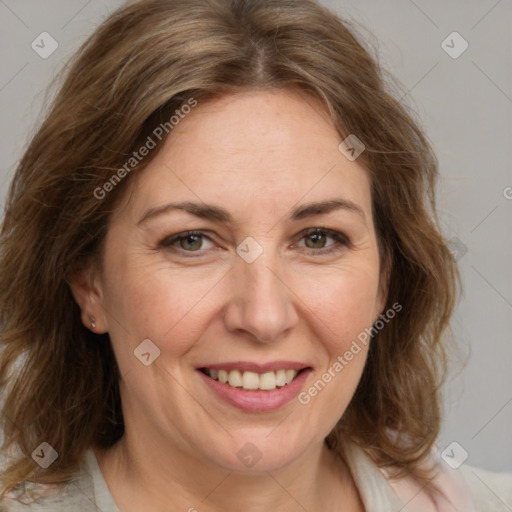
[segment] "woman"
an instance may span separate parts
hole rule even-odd
[[[2,233],[1,275],[2,353],[0,376],[5,403],[2,413],[5,463],[0,510],[205,511],[233,510],[328,511],[474,510],[470,493],[461,476],[431,454],[440,428],[439,390],[445,370],[444,334],[454,305],[457,270],[435,219],[436,160],[422,133],[402,107],[386,91],[376,63],[342,21],[313,1],[174,0],[136,2],[112,14],[80,49],[46,119],[21,160],[11,188]]]

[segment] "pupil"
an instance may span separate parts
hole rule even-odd
[[[310,235],[310,239],[313,243],[313,245],[315,248],[322,247],[325,240],[325,235],[323,234],[317,234],[319,233]]]
[[[182,247],[185,249],[199,249],[201,245],[201,240],[199,236],[197,235],[190,235],[184,239],[183,240]]]

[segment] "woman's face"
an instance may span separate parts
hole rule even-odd
[[[372,215],[369,179],[364,169],[338,151],[341,140],[322,105],[315,99],[285,91],[243,93],[198,105],[176,125],[160,153],[133,182],[125,204],[114,213],[107,233],[102,271],[96,273],[97,303],[91,298],[87,311],[96,317],[97,329],[108,331],[120,369],[121,392],[127,437],[158,446],[170,446],[178,453],[233,470],[267,471],[281,468],[305,455],[312,446],[319,446],[343,414],[355,390],[365,363],[368,347],[354,340],[378,318],[384,305],[384,291],[379,288],[379,256]]]

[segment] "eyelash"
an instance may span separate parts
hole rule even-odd
[[[326,236],[333,239],[336,242],[325,248],[315,249],[305,248],[309,254],[320,255],[325,255],[333,253],[347,247],[351,247],[351,243],[348,238],[341,233],[336,231],[324,228],[311,228],[302,232],[300,240],[312,235],[318,234]],[[177,252],[187,253],[187,257],[199,257],[203,255],[205,250],[189,251],[181,248],[173,247],[177,242],[190,236],[198,236],[203,237],[213,242],[211,238],[202,231],[195,231],[193,230],[180,233],[164,239],[158,244],[158,248],[175,250]],[[195,255],[194,253],[199,253]]]

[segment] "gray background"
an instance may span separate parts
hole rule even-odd
[[[442,177],[439,193],[439,207],[443,228],[458,256],[463,279],[464,293],[452,324],[455,339],[460,346],[461,358],[472,355],[464,369],[455,359],[451,379],[445,388],[446,421],[438,444],[441,450],[455,440],[470,454],[467,463],[489,469],[512,471],[512,274],[510,270],[512,251],[512,174],[511,169],[512,137],[512,0],[435,1],[405,0],[323,0],[324,4],[366,28],[363,33],[378,52],[381,63],[399,80],[401,101],[414,107],[438,154]],[[45,89],[59,68],[102,19],[123,2],[119,0],[0,0],[0,108],[2,113],[0,131],[1,170],[0,175],[0,200],[3,207],[7,187],[27,140],[40,122]],[[43,31],[48,31],[60,46],[49,58],[43,59],[32,50],[31,43]],[[455,60],[444,51],[441,43],[455,30],[469,43],[468,49]],[[459,41],[447,39],[454,52],[461,47]]]

